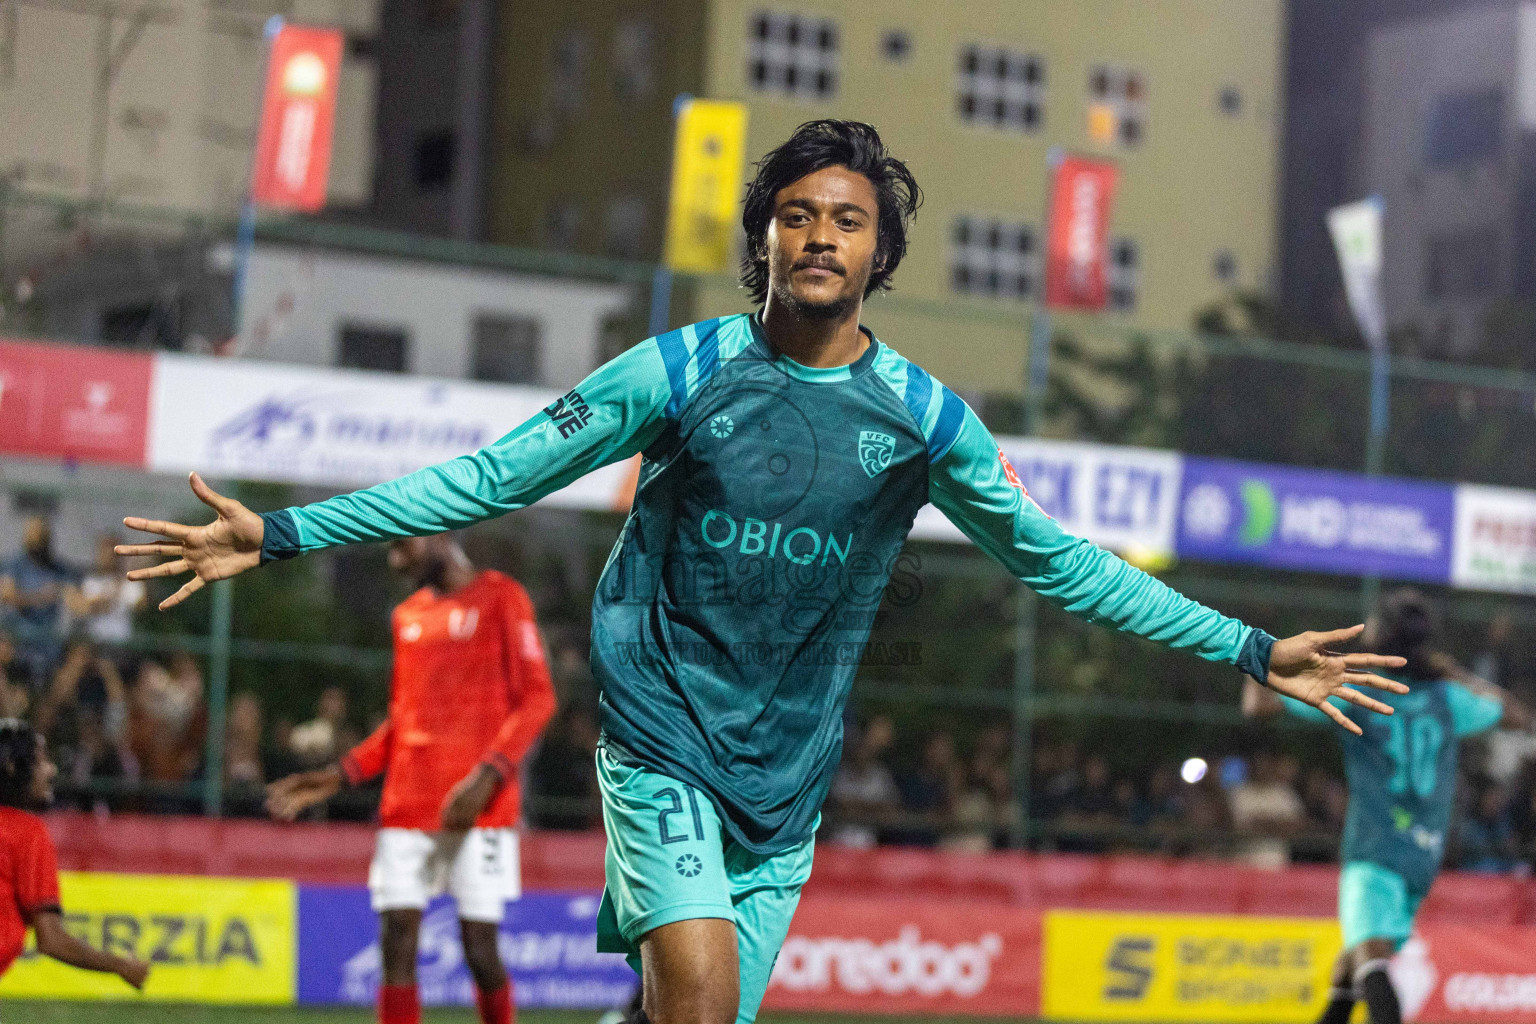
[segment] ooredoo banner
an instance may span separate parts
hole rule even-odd
[[[600,1009],[624,1006],[638,981],[622,956],[596,952],[596,918],[601,896],[596,893],[532,892],[507,905],[498,941],[502,959],[514,981],[517,1005],[526,1008],[577,1008]],[[377,918],[370,908],[369,893],[361,886],[306,886],[299,888],[298,995],[299,1003],[371,1005],[375,1000],[382,970]],[[432,903],[423,916],[419,942],[418,981],[424,1005],[474,1005],[474,983],[465,963],[456,908],[445,896]]]
[[[150,354],[0,340],[0,454],[134,466],[143,465],[150,382],[154,360]]]
[[[1107,234],[1110,209],[1117,179],[1116,166],[1105,161],[1078,157],[1066,157],[1056,166],[1050,211],[1046,266],[1046,304],[1055,308],[1103,309],[1107,296]]]
[[[276,208],[313,212],[324,207],[331,155],[333,126],[344,39],[340,30],[284,25],[272,38],[252,182],[252,198],[259,204]]]
[[[1407,1021],[1436,1022],[1475,1022],[1497,1021],[1503,1024],[1536,1024],[1536,930],[1512,927],[1425,924],[1419,927],[1391,964],[1391,974]]]
[[[1040,1007],[1040,915],[1033,911],[981,904],[959,907],[948,901],[824,900],[802,900],[773,972],[763,1006],[770,1010],[886,1014],[941,1014],[1034,1017]]]

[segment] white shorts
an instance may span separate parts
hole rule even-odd
[[[464,833],[448,833],[396,828],[380,829],[368,879],[373,911],[411,909],[424,910],[432,898],[446,892],[454,897],[461,920],[500,923],[506,901],[518,899],[521,893],[518,836],[513,828],[476,828]]]

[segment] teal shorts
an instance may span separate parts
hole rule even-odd
[[[756,854],[742,847],[726,832],[711,801],[696,788],[619,757],[609,744],[598,747],[596,761],[606,836],[605,887],[597,925],[599,951],[625,953],[637,974],[640,969],[639,942],[645,934],[668,923],[699,918],[720,918],[736,925],[740,971],[739,1024],[753,1022],[812,865],[814,838],[775,854]]]
[[[1398,949],[1410,938],[1416,911],[1427,893],[1412,890],[1403,875],[1372,862],[1352,861],[1344,865],[1339,880],[1339,917],[1345,949],[1352,948],[1369,939],[1391,940]]]

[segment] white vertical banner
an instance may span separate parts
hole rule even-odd
[[[1384,303],[1381,287],[1382,265],[1382,226],[1384,203],[1378,195],[1334,208],[1327,213],[1328,228],[1338,257],[1349,304],[1359,328],[1371,350],[1384,351],[1387,341]]]

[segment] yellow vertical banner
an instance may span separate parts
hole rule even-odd
[[[677,115],[666,246],[666,265],[673,271],[688,273],[719,273],[728,270],[737,202],[743,182],[747,117],[746,105],[734,102],[687,100]]]

